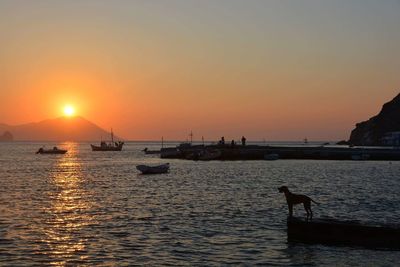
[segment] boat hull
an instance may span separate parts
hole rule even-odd
[[[167,173],[169,170],[169,164],[167,163],[168,164],[164,164],[157,166],[140,165],[136,166],[137,170],[138,170],[143,174],[158,174]]]
[[[66,150],[55,150],[57,151],[53,150],[47,150],[49,151],[43,150],[45,151],[37,152],[37,154],[64,154],[68,151]]]
[[[123,146],[123,144],[116,146],[96,146],[91,144],[92,151],[121,151]]]

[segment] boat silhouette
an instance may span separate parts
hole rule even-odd
[[[124,142],[120,141],[114,141],[114,135],[112,129],[111,130],[111,142],[107,143],[108,142],[102,141],[100,142],[100,146],[98,146],[91,144],[92,151],[121,151],[124,144]]]
[[[39,150],[35,153],[38,154],[64,154],[68,151],[66,150],[60,149],[55,146],[55,147],[52,148],[54,149],[49,149],[39,148]]]

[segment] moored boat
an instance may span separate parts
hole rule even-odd
[[[67,151],[68,150],[60,149],[55,146],[55,147],[52,148],[54,149],[49,149],[39,148],[39,150],[35,153],[38,154],[65,154]]]
[[[121,151],[124,144],[124,142],[120,141],[118,141],[114,142],[114,135],[112,129],[111,130],[111,141],[112,142],[108,143],[104,141],[101,141],[100,146],[98,146],[91,144],[92,151]]]
[[[98,146],[91,144],[92,151],[121,151],[123,146],[124,142],[118,141],[119,142],[107,143],[103,141],[100,144],[100,146]]]
[[[169,170],[169,163],[165,163],[165,164],[155,166],[143,165],[137,165],[136,168],[143,174],[156,174],[167,173]]]

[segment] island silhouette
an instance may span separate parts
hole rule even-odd
[[[60,117],[53,119],[49,119],[38,122],[29,123],[18,125],[14,125],[0,124],[0,133],[7,132],[11,133],[14,141],[93,141],[102,139],[107,140],[110,138],[110,133],[92,122],[80,116],[70,118],[64,117]]]

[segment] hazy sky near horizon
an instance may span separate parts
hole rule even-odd
[[[238,139],[244,134],[248,139],[285,140],[332,140],[347,139],[356,122],[367,119],[378,112],[383,104],[400,93],[400,0],[339,0],[333,1],[299,0],[242,1],[234,0],[158,0],[127,1],[79,0],[0,0],[0,123],[17,124],[62,116],[62,106],[68,103],[75,106],[78,114],[107,129],[113,127],[116,133],[128,139],[157,140],[161,138],[184,140],[192,129],[196,138],[217,139],[223,135],[228,139]]]

